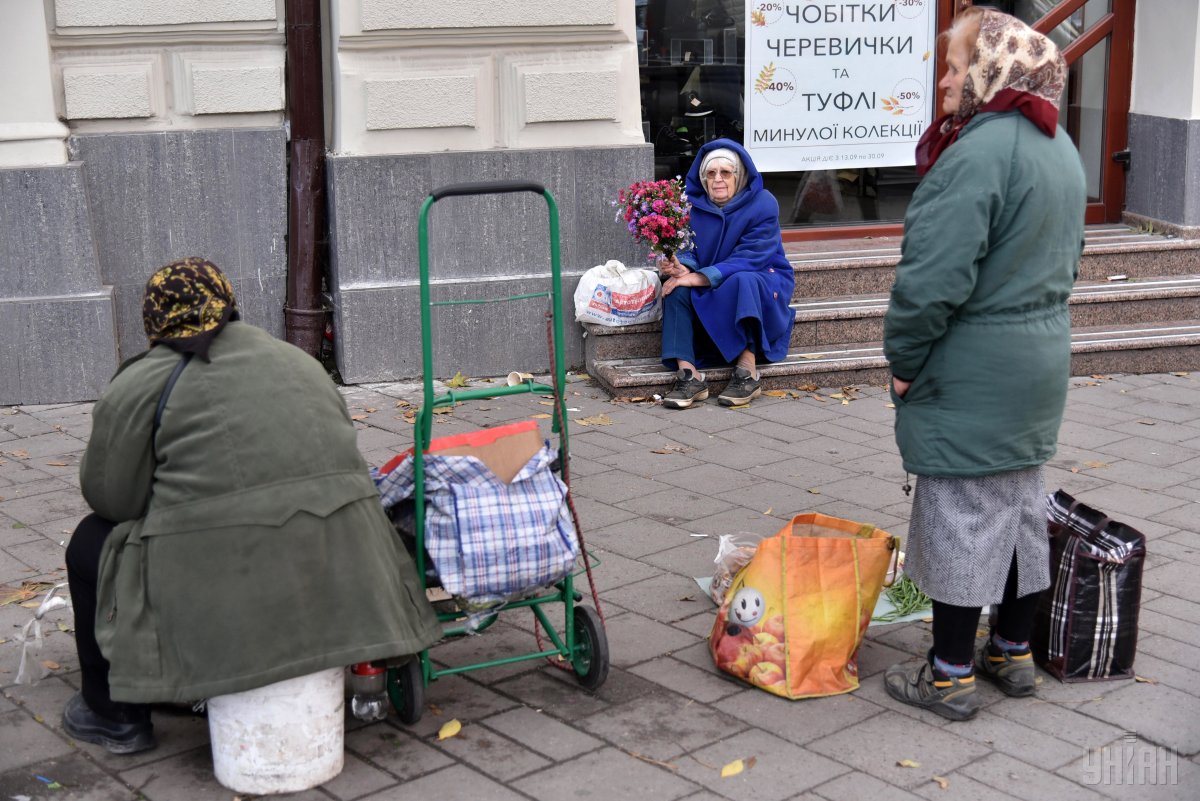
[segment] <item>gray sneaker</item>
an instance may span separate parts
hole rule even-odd
[[[706,400],[709,395],[709,388],[705,381],[696,377],[690,369],[681,369],[676,373],[676,378],[671,390],[663,397],[663,407],[678,409],[688,408],[693,402]]]
[[[749,370],[740,367],[736,367],[728,384],[718,397],[718,403],[727,406],[731,406],[747,404],[761,393],[761,384],[759,380],[754,378]]]
[[[976,674],[996,684],[1005,694],[1015,697],[1026,697],[1034,695],[1036,690],[1036,677],[1032,653],[1027,649],[1022,653],[998,652],[990,647],[990,638],[982,644],[975,658]]]
[[[961,678],[944,676],[934,670],[927,660],[914,669],[895,664],[887,670],[884,678],[885,688],[889,696],[904,703],[931,711],[948,719],[958,721],[971,719],[978,712],[981,702],[976,690],[974,674]]]

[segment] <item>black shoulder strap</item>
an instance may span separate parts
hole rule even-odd
[[[153,441],[160,426],[163,413],[169,397],[179,377],[192,358],[193,353],[184,353],[167,380],[160,396],[156,409],[153,422],[152,437]]]

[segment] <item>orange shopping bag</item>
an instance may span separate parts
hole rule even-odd
[[[752,560],[737,574],[720,608],[710,637],[710,650],[718,668],[765,690],[792,699],[845,693],[858,688],[857,653],[884,583],[890,561],[899,556],[899,539],[873,526],[814,513],[798,515],[773,537],[761,541]]]

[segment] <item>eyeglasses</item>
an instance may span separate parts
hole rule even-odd
[[[727,180],[731,179],[737,174],[733,171],[728,169],[721,169],[719,170],[709,170],[705,172],[705,178],[710,180],[717,177]]]

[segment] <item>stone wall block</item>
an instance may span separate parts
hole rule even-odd
[[[532,193],[521,193],[449,198],[434,205],[430,217],[430,255],[432,274],[438,278],[464,279],[549,273],[550,267],[548,211],[544,198]],[[434,187],[485,180],[533,180],[548,188],[558,205],[562,264],[565,270],[577,260],[572,245],[575,239],[574,180],[575,150],[511,150],[438,154],[431,156]]]
[[[65,111],[67,119],[88,119],[145,118],[155,116],[153,66],[149,60],[143,63],[105,66],[64,66],[62,73]]]
[[[434,309],[432,339],[435,376],[452,376],[457,372],[474,376],[501,375],[509,371],[544,372],[550,367],[545,322],[547,299],[539,298],[500,304],[447,306]],[[353,290],[341,294],[337,340],[338,362],[343,379],[348,383],[394,380],[399,377],[419,377],[422,372],[419,295],[418,286]],[[573,290],[579,275],[571,275],[563,280],[564,356],[567,366],[578,366],[583,363],[581,329],[573,321]],[[507,296],[549,290],[549,278],[537,277],[490,282],[484,287],[491,296]],[[452,282],[431,287],[432,300],[458,300],[480,297],[480,285]]]
[[[1200,120],[1187,120],[1130,113],[1129,118],[1129,148],[1132,154],[1131,168],[1127,180],[1126,210],[1137,215],[1181,226],[1200,226]]]
[[[0,341],[19,344],[0,349],[0,405],[82,402],[97,399],[117,368],[113,308],[111,290],[70,297],[19,299],[0,299]]]
[[[523,75],[524,93],[524,123],[530,123],[585,120],[615,120],[618,115],[619,74],[616,70],[583,71],[558,71],[528,72]]]
[[[276,0],[207,0],[200,2],[193,0],[54,0],[55,22],[58,27],[145,26],[276,20],[277,15]]]
[[[125,302],[125,286],[140,287],[155,269],[180,257],[201,256],[214,262],[235,282],[245,281],[247,301],[256,284],[266,303],[282,308],[281,283],[269,280],[286,276],[286,144],[282,128],[263,129],[228,129],[163,133],[78,135],[69,141],[74,158],[83,161],[103,283],[118,286],[120,351],[123,359],[146,347],[140,331],[140,303]]]
[[[60,166],[0,170],[0,298],[25,298],[99,291],[100,287],[96,251],[89,217],[83,170],[79,163]]]
[[[616,0],[561,0],[549,3],[532,2],[528,0],[456,0],[450,3],[443,0],[406,0],[402,3],[391,0],[361,0],[361,26],[363,31],[448,28],[529,27],[576,25],[610,26],[617,23]]]
[[[577,255],[573,266],[584,269],[616,258],[632,268],[649,266],[646,247],[635,243],[622,223],[615,221],[616,209],[611,203],[616,200],[619,191],[637,181],[648,180],[654,176],[653,146],[647,145],[632,147],[596,148],[578,151],[576,155],[575,182],[576,229],[575,244]]]
[[[429,155],[358,157],[331,156],[327,161],[332,277],[335,288],[349,289],[417,281],[417,223],[420,206],[433,187]]]
[[[282,51],[246,54],[247,63],[224,61],[207,61],[202,54],[180,54],[175,57],[176,103],[180,111],[195,115],[248,113],[278,111],[284,109],[284,72]]]
[[[426,128],[477,127],[477,75],[445,75],[439,76],[369,80],[365,81],[366,103],[366,129],[371,130],[384,130]]]

